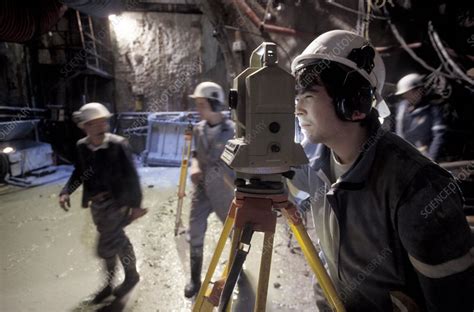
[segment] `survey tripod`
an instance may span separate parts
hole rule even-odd
[[[253,178],[248,185],[243,179],[237,179],[235,195],[207,272],[193,307],[193,312],[213,311],[216,306],[219,311],[230,311],[232,294],[243,264],[250,250],[252,236],[254,232],[264,232],[264,238],[254,311],[264,312],[266,308],[267,295],[272,256],[274,235],[276,226],[277,212],[281,212],[286,218],[304,254],[307,261],[317,278],[327,300],[334,311],[345,311],[344,307],[338,296],[336,291],[318,256],[315,248],[303,225],[301,215],[293,205],[289,203],[282,182],[261,181]],[[220,279],[210,282],[213,276],[227,240],[233,229],[231,247],[228,260]]]
[[[184,132],[184,144],[182,153],[182,157],[180,171],[178,190],[178,198],[176,214],[175,221],[174,235],[177,236],[182,225],[181,214],[182,216],[182,208],[185,195],[186,184],[187,178],[187,173],[189,162],[192,143],[193,126],[190,120]]]

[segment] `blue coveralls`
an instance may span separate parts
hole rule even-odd
[[[398,105],[396,119],[396,133],[403,138],[412,144],[424,155],[435,161],[438,161],[445,138],[446,126],[443,120],[441,108],[439,105],[431,105],[433,104],[423,102],[410,112],[408,110],[408,102],[404,100]]]
[[[234,193],[233,194],[234,172],[220,158],[223,151],[228,140],[234,138],[234,126],[233,122],[225,118],[220,125],[220,130],[214,137],[209,140],[208,135],[209,126],[206,121],[201,121],[194,127],[193,134],[194,143],[193,156],[197,159],[200,169],[203,174],[203,179],[194,187],[192,198],[189,229],[190,243],[191,247],[202,247],[204,242],[205,233],[207,228],[207,219],[210,213],[215,212],[221,221],[225,221]]]

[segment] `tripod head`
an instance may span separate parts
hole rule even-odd
[[[250,66],[235,78],[233,86],[229,94],[229,103],[236,126],[236,134],[234,139],[229,140],[221,157],[224,162],[237,172],[236,187],[242,186],[242,180],[248,180],[250,184],[263,186],[258,180],[264,182],[263,187],[268,182],[281,183],[281,176],[289,172],[291,167],[307,163],[307,158],[301,145],[294,141],[295,126],[294,107],[294,77],[278,65],[277,47],[274,43],[265,42],[252,52],[250,60]]]

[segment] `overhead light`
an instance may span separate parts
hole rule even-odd
[[[110,15],[108,17],[109,21],[114,22],[118,19],[118,16],[115,14]]]
[[[138,21],[128,16],[121,15],[117,15],[113,14],[108,16],[108,18],[118,40],[123,40],[131,42],[139,35],[139,26]]]
[[[9,146],[7,147],[5,147],[2,151],[3,153],[8,154],[15,152],[15,149]]]

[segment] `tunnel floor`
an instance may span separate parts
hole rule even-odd
[[[101,263],[95,254],[96,233],[89,210],[80,208],[81,188],[72,195],[70,212],[65,212],[58,206],[58,194],[65,179],[50,184],[27,189],[9,186],[0,186],[1,311],[95,311],[101,306],[91,306],[86,304],[88,298],[100,288],[103,275]],[[141,280],[130,295],[120,303],[126,306],[118,310],[129,311],[191,311],[193,301],[185,298],[183,292],[189,273],[188,245],[184,234],[174,237],[174,221],[177,202],[177,188],[179,168],[156,168],[139,168],[144,196],[143,207],[149,207],[149,213],[125,229],[135,248]],[[283,219],[279,217],[275,239],[266,311],[317,311],[312,288],[313,275],[294,239],[290,238],[288,227]],[[238,289],[234,294],[234,311],[252,311],[257,280],[262,240],[261,234],[255,234]],[[210,218],[206,236],[205,257],[203,268],[203,278],[223,226],[213,213]],[[189,213],[189,197],[187,197],[183,209],[183,221],[186,226]],[[224,252],[220,267],[225,263],[227,252]],[[120,272],[117,283],[122,281],[124,273]]]

